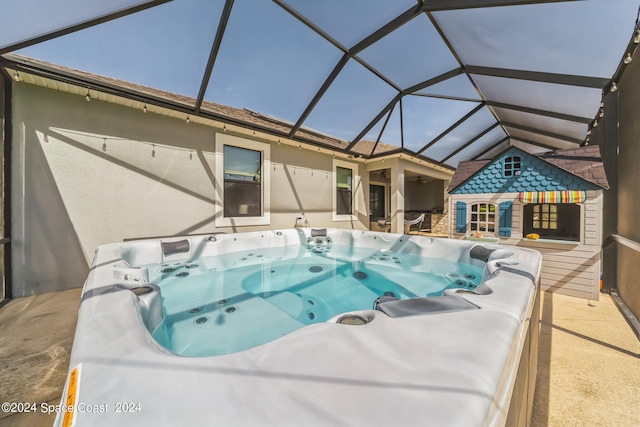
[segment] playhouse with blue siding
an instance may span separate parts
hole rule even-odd
[[[599,295],[602,236],[602,193],[608,186],[599,150],[596,146],[532,154],[512,146],[490,160],[477,160],[460,163],[448,187],[450,220],[449,237],[528,247],[540,251],[543,255],[542,289],[597,300]]]

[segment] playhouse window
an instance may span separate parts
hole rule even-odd
[[[471,215],[469,225],[471,231],[496,232],[496,205],[487,203],[477,203],[471,205]]]
[[[515,176],[519,176],[521,172],[521,159],[518,155],[504,158],[504,176],[507,177]]]
[[[580,207],[576,204],[528,204],[524,206],[524,234],[534,233],[543,238],[559,240],[580,241]]]

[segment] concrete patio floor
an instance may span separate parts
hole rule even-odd
[[[597,302],[544,292],[542,296],[538,372],[531,425],[535,427],[550,426],[600,426],[623,427],[640,426],[640,342],[609,295],[601,295]]]
[[[640,426],[640,343],[609,296],[601,294],[600,301],[596,302],[550,293],[542,293],[538,375],[531,426]],[[80,289],[65,291],[12,300],[0,310],[0,402],[34,402],[40,408],[41,403],[58,404],[64,385],[80,299]],[[55,417],[39,412],[16,414],[0,412],[0,426],[51,426]]]

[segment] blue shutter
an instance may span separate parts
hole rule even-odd
[[[511,237],[512,229],[512,202],[508,201],[500,203],[499,212],[499,236],[507,237]]]
[[[456,204],[456,232],[461,233],[465,233],[467,230],[467,226],[466,203],[459,201]]]

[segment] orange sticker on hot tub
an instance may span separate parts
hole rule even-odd
[[[64,407],[64,415],[62,425],[62,427],[72,427],[75,423],[75,407],[79,390],[79,383],[81,367],[81,363],[73,368],[69,375]]]

